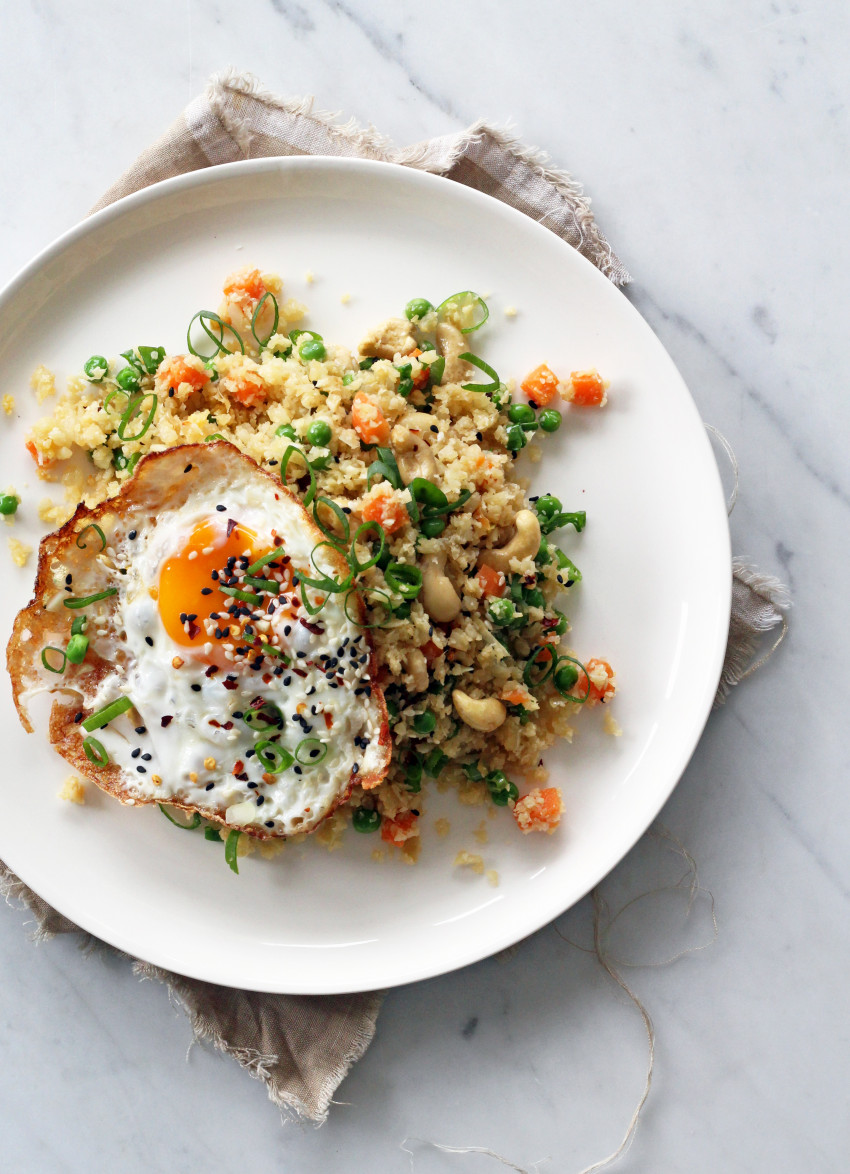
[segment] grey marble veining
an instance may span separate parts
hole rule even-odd
[[[732,522],[734,548],[794,586],[792,629],[781,655],[716,713],[661,821],[691,849],[716,900],[719,935],[715,946],[665,967],[627,971],[657,1030],[657,1069],[648,1110],[622,1171],[840,1173],[847,1169],[848,859],[846,570],[848,519],[847,273],[850,269],[847,49],[850,11],[840,4],[761,0],[568,6],[551,3],[405,6],[366,0],[194,0],[127,5],[35,0],[6,8],[2,44],[5,165],[0,171],[0,280],[75,221],[218,68],[250,69],[279,93],[316,94],[318,105],[369,122],[401,144],[459,128],[480,117],[506,122],[584,181],[605,230],[636,280],[627,295],[659,334],[691,387],[704,418],[730,438],[741,465],[741,491]],[[405,1137],[491,1147],[522,1167],[571,1174],[615,1148],[643,1083],[646,1043],[639,1015],[588,956],[563,940],[589,941],[590,911],[586,901],[507,956],[389,994],[373,1046],[338,1092],[339,1104],[323,1129],[282,1123],[257,1084],[212,1052],[189,1045],[189,1028],[156,985],[139,983],[110,955],[84,956],[70,940],[33,947],[16,910],[0,909],[0,1096],[4,1169],[16,1172],[224,1172],[410,1171]],[[686,921],[681,900],[666,894],[638,906],[615,940],[624,957],[655,961],[710,937],[709,900],[702,894]],[[676,858],[644,841],[605,882],[613,906],[676,875]],[[445,1155],[410,1141],[416,1174],[500,1168],[486,1158]]]

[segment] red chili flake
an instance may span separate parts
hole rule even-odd
[[[265,699],[262,697],[255,697],[250,703],[250,708],[254,710],[259,709],[263,707],[265,703]]]
[[[162,728],[166,727],[170,724],[173,719],[173,715],[161,716],[161,724]]]
[[[317,624],[308,621],[300,617],[299,623],[312,633],[317,635],[324,634],[324,628]]]
[[[262,782],[269,784],[275,782],[275,775],[268,773],[264,773],[262,776]]]
[[[219,671],[219,667],[216,665],[210,665],[205,672],[205,676],[209,678]]]
[[[229,720],[221,727],[226,731],[232,730],[234,723]]]
[[[222,682],[226,689],[230,690],[234,690],[238,687],[238,683],[235,679],[227,678]]]
[[[305,678],[308,676],[307,672],[294,667],[291,671],[300,677]]]
[[[216,719],[212,718],[208,720],[209,725],[215,728],[221,728],[219,723]]]
[[[187,629],[187,634],[192,641],[200,632],[200,627],[193,621],[189,621]]]
[[[268,673],[264,673],[261,679],[265,684],[269,684],[273,679],[272,674]]]
[[[226,529],[227,537],[229,538],[238,524],[236,520],[229,518],[227,522],[227,531]]]
[[[233,767],[232,774],[235,776],[237,776],[244,771],[244,764],[242,760],[237,760]]]
[[[324,718],[327,730],[331,728],[333,723],[333,717],[328,713],[324,713]]]

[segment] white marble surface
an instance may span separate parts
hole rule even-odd
[[[78,218],[216,70],[231,64],[254,71],[267,86],[373,122],[400,143],[462,127],[481,116],[515,125],[585,183],[601,223],[636,278],[629,295],[666,343],[708,420],[727,433],[741,461],[741,497],[731,523],[735,549],[791,582],[795,598],[792,631],[780,655],[715,715],[662,821],[690,847],[716,900],[720,936],[713,947],[665,968],[628,971],[658,1030],[656,1079],[640,1132],[620,1170],[845,1172],[848,1161],[848,798],[844,720],[847,516],[846,277],[850,264],[848,227],[847,8],[833,1],[717,0],[713,3],[605,0],[593,5],[516,4],[402,6],[362,0],[147,1],[25,0],[4,10],[0,77],[5,165],[0,171],[0,280]],[[372,1048],[338,1092],[341,1103],[321,1130],[282,1123],[260,1088],[231,1063],[198,1047],[185,1059],[190,1030],[158,987],[138,984],[114,957],[83,957],[71,940],[30,945],[18,911],[0,908],[0,1116],[5,1170],[184,1172],[410,1170],[404,1137],[492,1147],[520,1166],[569,1173],[607,1154],[618,1142],[642,1084],[646,1045],[639,1017],[588,956],[569,947],[555,931],[587,940],[590,917],[586,902],[522,946],[516,955],[390,994]],[[626,927],[633,955],[661,959],[711,930],[705,898],[685,926],[681,905],[661,897]],[[675,874],[670,859],[644,843],[605,882],[613,902]],[[500,1168],[492,1159],[444,1155],[414,1144],[416,1174]]]

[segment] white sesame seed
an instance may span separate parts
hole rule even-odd
[[[191,561],[198,557],[198,551],[190,551],[188,555],[188,560]]]

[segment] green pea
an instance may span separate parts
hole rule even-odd
[[[486,782],[492,799],[495,804],[501,806],[506,806],[510,799],[516,800],[518,796],[518,789],[507,777],[503,771],[498,770],[488,773],[486,777]]]
[[[535,509],[539,516],[545,519],[551,519],[562,511],[562,504],[558,498],[552,495],[547,494],[540,497],[535,505]]]
[[[91,382],[101,382],[108,372],[108,363],[105,357],[98,355],[93,355],[88,359],[84,365],[84,373]]]
[[[332,437],[332,430],[330,425],[324,420],[317,420],[310,424],[307,430],[307,440],[313,445],[323,447],[327,446]]]
[[[488,612],[491,622],[498,626],[505,626],[511,623],[515,620],[517,613],[512,602],[508,599],[497,599],[490,606]]]
[[[9,516],[14,514],[17,510],[20,500],[16,495],[4,494],[0,496],[0,515]]]
[[[426,299],[420,298],[410,300],[405,309],[405,313],[408,320],[421,319],[434,309],[433,305]]]
[[[127,391],[134,391],[139,390],[140,386],[141,378],[139,371],[130,365],[121,369],[116,376],[116,382],[121,389]]]
[[[525,424],[535,422],[535,414],[533,409],[527,404],[512,404],[508,409],[508,417],[511,422],[517,424]]]
[[[382,821],[382,817],[378,811],[370,808],[360,807],[354,809],[352,819],[352,825],[356,831],[363,833],[368,833],[376,831],[380,826]]]
[[[554,682],[558,690],[562,692],[568,691],[577,683],[579,674],[576,666],[571,663],[565,663],[558,667],[554,675]]]
[[[327,352],[323,341],[316,339],[311,339],[301,344],[299,348],[299,355],[305,361],[325,359]]]
[[[413,717],[412,726],[416,733],[424,735],[432,733],[436,726],[436,719],[432,712],[427,710]]]
[[[352,383],[355,377],[354,372],[346,372],[342,378],[342,382],[344,386],[348,386]]]
[[[76,665],[81,664],[85,657],[89,644],[89,638],[81,634],[73,634],[66,648],[66,657],[69,662]]]
[[[279,426],[276,430],[276,435],[286,437],[292,440],[297,440],[297,435],[291,424],[286,423]]]
[[[569,626],[568,618],[561,612],[555,609],[555,614],[559,618],[554,630],[556,634],[561,635],[565,634]]]
[[[554,433],[560,428],[562,421],[562,417],[560,412],[554,409],[546,409],[541,414],[539,418],[539,424],[543,431],[549,433]]]
[[[446,527],[446,523],[444,519],[437,517],[435,518],[427,518],[422,521],[420,528],[422,534],[426,537],[438,537],[443,533]]]
[[[525,433],[520,425],[512,425],[507,432],[507,448],[514,452],[521,450],[527,444],[527,438]]]
[[[408,791],[414,793],[420,792],[423,773],[423,761],[417,754],[410,763],[406,764],[404,768],[404,776],[405,786]]]

